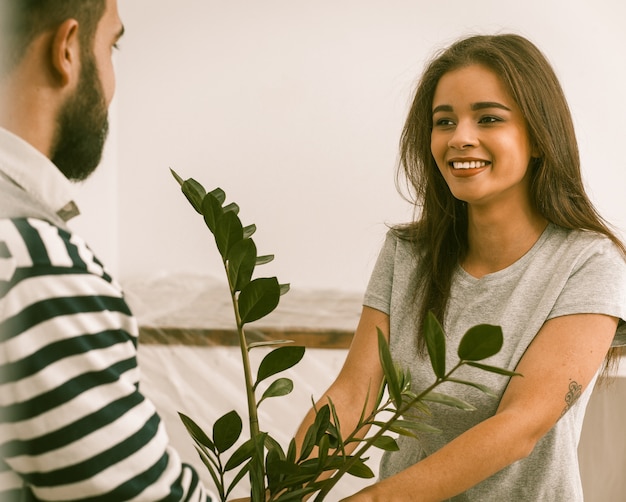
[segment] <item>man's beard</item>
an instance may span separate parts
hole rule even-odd
[[[108,132],[108,113],[103,90],[93,56],[89,54],[82,54],[83,65],[81,69],[80,81],[75,92],[66,102],[60,111],[57,121],[57,129],[56,140],[52,150],[51,160],[66,177],[73,181],[81,181],[87,178],[95,169],[99,165]]]

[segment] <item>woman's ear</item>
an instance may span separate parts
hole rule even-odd
[[[52,69],[55,76],[59,79],[59,83],[63,86],[71,85],[74,80],[80,77],[80,45],[78,36],[79,28],[78,22],[74,19],[66,19],[56,30],[53,35],[51,49],[50,60]]]

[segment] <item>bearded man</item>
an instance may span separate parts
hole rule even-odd
[[[79,212],[68,190],[70,181],[84,180],[99,164],[108,129],[107,111],[116,87],[111,55],[123,33],[116,0],[0,0],[0,215],[0,501],[27,500],[151,501],[210,500],[196,473],[168,444],[167,435],[153,404],[140,393],[136,355],[137,327],[120,288],[82,239],[71,232],[66,222]]]

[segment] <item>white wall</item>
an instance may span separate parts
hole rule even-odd
[[[426,57],[462,34],[513,31],[530,37],[549,56],[561,78],[575,118],[586,178],[592,198],[604,215],[622,230],[626,230],[625,171],[626,102],[624,98],[626,30],[626,4],[620,0],[578,0],[509,2],[498,0],[411,1],[407,0],[118,0],[127,31],[118,60],[116,190],[109,187],[84,210],[92,218],[95,205],[120,216],[117,226],[104,229],[118,245],[119,263],[114,263],[123,279],[158,273],[195,270],[222,275],[208,232],[181,195],[167,168],[173,167],[184,177],[194,177],[208,188],[220,186],[242,207],[241,219],[258,225],[256,240],[261,253],[276,253],[276,262],[259,272],[265,275],[271,273],[299,288],[363,289],[385,232],[385,223],[407,219],[411,211],[394,190],[397,142],[413,87]],[[102,232],[99,223],[91,229],[97,235]]]

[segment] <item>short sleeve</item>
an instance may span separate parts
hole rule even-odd
[[[370,278],[364,297],[363,305],[390,314],[391,295],[392,291],[395,258],[397,243],[397,238],[390,229],[387,234]]]
[[[612,242],[607,239],[602,239],[583,254],[577,267],[573,270],[555,304],[549,318],[581,313],[610,315],[619,319],[618,329],[612,346],[622,346],[626,344],[626,262],[622,254]]]

